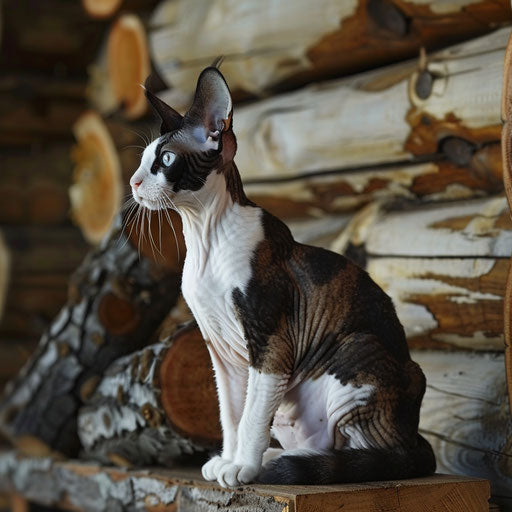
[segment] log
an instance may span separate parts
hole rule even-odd
[[[61,144],[46,144],[41,146],[33,144],[27,152],[27,148],[13,148],[4,150],[2,157],[2,179],[0,183],[0,194],[2,198],[2,207],[0,211],[0,223],[4,225],[44,225],[48,226],[65,224],[69,219],[68,215],[70,206],[68,195],[68,190],[71,179],[72,165],[69,153],[69,145]]]
[[[428,510],[449,510],[453,512],[488,512],[489,483],[484,480],[450,475],[435,475],[429,478],[351,485],[323,486],[273,486],[251,485],[233,489],[223,489],[218,484],[203,481],[197,469],[178,469],[170,471],[155,469],[142,469],[130,470],[106,467],[75,461],[60,462],[50,458],[37,459],[20,456],[14,452],[4,452],[0,457],[0,489],[12,492],[13,489],[36,502],[61,508],[89,511],[113,510],[178,511],[198,510],[208,512],[230,512],[234,510],[278,512],[305,512],[315,510],[330,512],[341,509],[345,512],[374,512],[378,510],[393,512],[424,512]]]
[[[117,19],[110,29],[105,47],[101,51],[95,63],[90,69],[89,97],[93,105],[103,114],[110,114],[121,109],[125,119],[138,119],[147,112],[147,103],[142,85],[150,73],[151,68],[144,25],[139,17],[134,14],[124,14]]]
[[[170,339],[153,345],[117,360],[107,371],[86,406],[81,408],[78,418],[78,433],[86,456],[107,464],[134,465],[158,465],[171,466],[181,456],[217,446],[222,438],[216,392],[211,362],[204,340],[195,324],[181,329]]]
[[[141,258],[122,232],[120,219],[110,236],[89,254],[73,276],[70,283],[68,301],[41,338],[38,348],[16,379],[7,386],[0,405],[0,429],[12,442],[26,452],[41,454],[53,451],[70,455],[77,454],[79,446],[76,428],[77,410],[91,394],[107,366],[116,359],[147,344],[157,328],[176,300],[179,277],[145,258]]]
[[[512,251],[512,225],[505,197],[498,197],[402,210],[387,211],[385,207],[376,204],[368,206],[352,219],[336,240],[331,242],[330,248],[347,255],[366,267],[372,277],[392,297],[411,346],[449,349],[464,348],[475,350],[503,350],[503,303],[505,296],[509,256]]]
[[[233,116],[238,143],[237,164],[245,181],[256,180],[260,184],[333,171],[359,171],[380,166],[384,169],[392,165],[434,161],[441,166],[446,161],[478,177],[480,168],[473,159],[476,151],[501,140],[500,100],[504,51],[510,30],[505,28],[483,37],[450,48],[429,56],[426,63],[407,62],[338,81],[312,86],[296,92],[278,96],[237,109]],[[492,158],[500,180],[503,175],[497,152]],[[426,73],[432,82],[426,91],[420,90]],[[480,174],[484,175],[483,181],[493,181],[485,168]],[[461,189],[453,179],[454,190]]]
[[[427,389],[422,405],[419,431],[427,437],[435,450],[437,462],[437,471],[490,479],[491,491],[495,502],[503,506],[502,510],[509,510],[512,500],[512,472],[510,468],[511,452],[511,417],[508,409],[507,388],[503,354],[490,354],[431,352],[415,351],[412,355],[413,359],[420,364],[427,378]]]
[[[311,81],[352,73],[415,56],[421,47],[433,49],[476,36],[512,20],[509,3],[505,0],[494,2],[482,0],[465,0],[449,3],[437,0],[363,0],[347,2],[324,0],[316,3],[264,0],[255,5],[248,0],[227,5],[223,0],[212,1],[206,6],[201,2],[167,0],[161,4],[152,17],[149,37],[152,58],[159,73],[169,85],[189,94],[194,88],[197,74],[218,55],[224,55],[226,59],[223,69],[232,90],[240,89],[255,95],[263,95],[275,89],[301,85]]]

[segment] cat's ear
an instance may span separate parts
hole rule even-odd
[[[232,101],[230,92],[226,82],[219,70],[215,67],[207,67],[199,76],[193,103],[192,106],[185,116],[186,123],[192,127],[194,136],[198,142],[205,145],[205,149],[217,149],[223,132],[229,130],[231,126],[232,106]]]
[[[181,128],[183,122],[183,118],[180,114],[150,91],[148,87],[148,80],[147,80],[144,88],[146,97],[161,120],[160,131],[161,135]]]

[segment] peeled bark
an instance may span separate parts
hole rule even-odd
[[[137,252],[117,227],[97,249],[89,254],[71,280],[68,301],[41,339],[38,348],[17,378],[8,385],[0,406],[0,426],[3,433],[24,451],[41,454],[54,451],[70,455],[76,454],[78,450],[76,419],[78,409],[92,394],[104,371],[112,361],[147,344],[175,301],[178,293],[178,276],[156,265],[146,258],[140,258]]]
[[[234,3],[223,0],[214,0],[205,5],[202,1],[168,0],[161,4],[152,17],[149,36],[152,58],[160,74],[170,86],[188,94],[193,91],[197,74],[218,55],[226,56],[223,68],[232,90],[241,90],[258,95],[280,88],[300,85],[312,81],[355,72],[416,56],[422,46],[430,50],[476,36],[512,20],[509,2],[502,0],[495,2],[484,0],[463,0],[458,2],[409,0],[354,0],[342,2],[327,0],[316,2],[280,0],[266,0],[255,3],[245,0]]]
[[[376,204],[369,206],[356,215],[330,246],[334,250],[348,255],[366,267],[372,277],[393,299],[400,319],[404,325],[409,342],[413,347],[454,349],[463,348],[474,350],[503,350],[503,303],[505,296],[510,254],[512,250],[512,224],[505,197],[499,197],[438,205],[433,205],[407,210],[388,211]]]
[[[194,325],[180,330],[169,340],[158,343],[117,360],[106,372],[92,397],[80,411],[78,421],[78,433],[87,457],[91,457],[101,462],[125,465],[172,465],[174,460],[183,455],[214,447],[222,438],[220,427],[216,391],[210,358],[199,330]]]

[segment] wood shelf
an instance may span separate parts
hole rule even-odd
[[[489,510],[489,483],[482,479],[437,474],[428,478],[344,485],[320,486],[285,486],[251,485],[226,490],[213,483],[205,482],[196,468],[168,470],[164,469],[128,469],[102,466],[81,461],[60,461],[50,458],[30,458],[12,451],[0,453],[0,491],[21,495],[28,500],[69,510],[143,510],[157,512],[199,510],[203,511],[264,510],[270,512],[332,512],[342,510],[346,512],[375,512],[385,510],[389,512],[476,512]]]

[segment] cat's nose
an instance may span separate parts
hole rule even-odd
[[[137,190],[140,185],[141,185],[142,181],[143,180],[137,182],[133,182],[132,185],[135,190]]]

